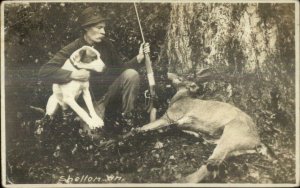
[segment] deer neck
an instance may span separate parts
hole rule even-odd
[[[189,97],[190,97],[189,90],[185,88],[186,89],[181,89],[177,91],[177,92],[173,97],[170,102],[169,106],[170,106],[176,102],[184,98]]]

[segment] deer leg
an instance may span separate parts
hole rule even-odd
[[[204,179],[210,175],[210,173],[207,169],[206,165],[201,166],[196,172],[195,172],[187,176],[176,181],[176,183],[196,183],[200,182]]]
[[[218,142],[218,143],[212,154],[209,158],[207,162],[207,169],[213,173],[215,177],[218,173],[220,168],[220,164],[227,158],[230,156],[239,154],[252,153],[254,152],[255,147],[259,142],[259,138],[255,135],[250,132],[249,126],[246,125],[247,122],[241,121],[233,121],[226,125],[223,134]]]
[[[187,124],[192,124],[193,122],[193,118],[189,116],[185,116],[183,117],[177,121],[178,126],[181,126]]]
[[[233,151],[228,154],[228,157],[234,157],[246,154],[254,154],[258,152],[254,149],[250,150],[245,150],[237,151]]]
[[[176,122],[178,127],[180,127],[186,124],[191,124],[193,123],[193,119],[191,117],[187,116],[184,117],[180,119]],[[185,134],[191,135],[197,138],[201,137],[200,136],[199,134],[193,131],[187,130],[182,130],[182,132],[187,133]]]
[[[141,127],[136,129],[139,132],[143,132],[153,130],[159,129],[164,127],[169,126],[169,124],[167,120],[163,118],[161,118],[157,120],[145,125]]]
[[[227,145],[222,143],[222,141],[221,139],[219,143],[214,150],[212,155],[211,155],[207,161],[206,167],[207,165],[207,170],[212,173],[213,177],[215,178],[219,175],[221,167],[220,165],[221,165],[225,158],[227,158],[228,155],[230,151],[231,151]]]

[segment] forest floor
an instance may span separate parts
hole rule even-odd
[[[7,143],[7,183],[95,183],[171,183],[195,171],[204,164],[212,152],[215,146],[202,139],[185,134],[174,127],[167,128],[163,130],[143,133],[119,142],[108,147],[97,147],[100,142],[83,133],[80,128],[80,123],[71,116],[67,125],[62,125],[62,118],[58,115],[52,122],[44,123],[34,120],[21,123],[18,136]],[[271,147],[278,159],[272,161],[259,154],[249,154],[227,159],[223,164],[225,168],[223,175],[205,181],[204,183],[295,183],[295,130],[287,126],[282,126],[279,121],[273,118],[273,128],[269,130],[261,125],[269,123],[271,115],[256,112],[260,135],[263,141]],[[136,126],[141,126],[147,122],[148,116],[140,111],[135,118]],[[118,135],[102,134],[101,139],[109,139]]]

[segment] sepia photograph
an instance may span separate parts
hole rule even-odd
[[[170,0],[163,1],[145,0],[109,1],[105,0],[91,1],[34,0],[22,1],[1,1],[1,175],[3,187],[206,187],[300,187],[299,177],[299,2],[295,0],[278,1],[274,0],[246,1],[231,0],[227,1],[209,0],[180,1]]]

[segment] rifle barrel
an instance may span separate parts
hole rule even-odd
[[[134,5],[136,14],[138,21],[139,26],[141,35],[142,37],[143,43],[145,43],[145,39],[144,36],[143,31],[140,20],[139,15],[136,4],[135,3],[134,1]]]

